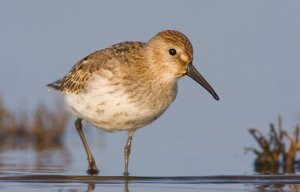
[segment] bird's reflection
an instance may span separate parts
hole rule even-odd
[[[255,189],[250,191],[259,192],[267,192],[271,191],[282,192],[290,191],[288,192],[300,192],[300,184],[265,184],[261,185],[255,185],[253,188]],[[87,192],[93,192],[96,190],[97,184],[93,183],[89,183],[87,186]],[[129,192],[129,184],[128,180],[125,180],[124,183],[124,192]],[[200,186],[198,186],[201,190],[201,183]]]
[[[96,185],[93,183],[89,183],[87,188],[87,192],[94,192]]]
[[[87,192],[94,192],[96,188],[96,184],[94,183],[88,183],[87,188]],[[129,192],[129,181],[128,180],[124,180],[124,192]]]

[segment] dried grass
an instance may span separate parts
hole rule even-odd
[[[255,163],[255,167],[256,171],[266,173],[293,173],[295,166],[299,165],[299,161],[296,160],[297,156],[297,152],[300,150],[299,131],[299,125],[296,126],[293,135],[288,134],[282,127],[282,119],[279,115],[278,120],[278,129],[276,129],[275,125],[271,123],[270,126],[270,130],[269,137],[264,136],[259,130],[255,128],[249,129],[250,134],[251,134],[259,145],[260,149],[258,149],[251,147],[246,148],[247,151],[252,151],[256,156]]]
[[[43,148],[43,147],[59,145],[62,143],[62,139],[65,128],[68,121],[68,115],[63,108],[60,102],[57,102],[55,110],[51,110],[42,103],[38,104],[36,108],[32,114],[22,108],[18,113],[14,113],[5,106],[3,101],[0,98],[0,147],[7,147],[12,148],[19,147],[21,148],[28,145],[33,145],[37,148]]]

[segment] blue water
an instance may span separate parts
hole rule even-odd
[[[32,147],[20,148],[2,148],[0,159],[0,191],[16,191],[22,187],[22,191],[38,191],[42,189],[46,191],[94,191],[127,191],[164,191],[168,190],[177,191],[262,191],[263,189],[272,190],[290,191],[291,189],[300,187],[299,177],[277,176],[259,176],[260,174],[254,172],[252,164],[254,159],[252,154],[245,154],[241,145],[237,152],[234,147],[223,151],[213,151],[206,145],[201,146],[191,137],[172,138],[162,134],[152,135],[151,131],[138,134],[134,143],[130,163],[130,172],[132,177],[127,178],[122,176],[123,168],[123,145],[126,139],[126,135],[121,133],[117,134],[108,134],[87,126],[86,135],[97,163],[100,170],[99,176],[88,176],[86,172],[87,165],[86,156],[78,135],[71,125],[66,131],[63,145],[57,147],[38,150]]]

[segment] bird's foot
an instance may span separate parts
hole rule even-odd
[[[126,178],[127,177],[130,175],[128,171],[124,171],[123,174]]]
[[[99,169],[98,169],[94,160],[93,160],[89,161],[89,163],[87,173],[90,175],[97,175],[99,173]]]

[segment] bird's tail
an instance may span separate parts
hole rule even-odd
[[[60,90],[61,88],[61,86],[62,80],[58,80],[52,83],[48,84],[47,83],[47,87],[50,89],[55,90]]]

